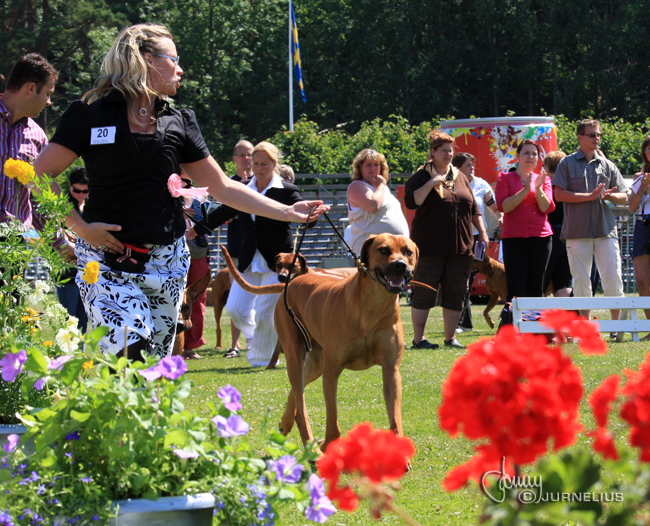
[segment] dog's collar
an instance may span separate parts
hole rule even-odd
[[[370,271],[361,261],[358,257],[354,258],[355,265],[356,267],[364,272],[370,277],[373,282],[377,284],[378,282],[377,278],[373,275]]]

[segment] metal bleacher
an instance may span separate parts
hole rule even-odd
[[[347,225],[347,188],[350,182],[350,174],[320,174],[314,175],[298,174],[295,178],[305,200],[318,199],[331,206],[329,216],[342,235]],[[311,267],[320,267],[324,258],[347,258],[347,251],[327,221],[322,218],[314,227],[308,230],[301,251]],[[637,289],[632,259],[633,231],[636,214],[631,213],[627,207],[617,206],[612,210],[616,216],[621,256],[623,284],[626,295],[636,293]],[[226,244],[227,225],[223,225],[209,238],[210,250],[210,264],[214,274],[225,267],[220,248],[221,244]],[[407,177],[409,174],[391,174],[391,181]],[[291,224],[295,235],[303,230],[296,224]],[[391,191],[395,196],[397,183],[389,184]]]

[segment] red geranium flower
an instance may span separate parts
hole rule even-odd
[[[362,423],[353,428],[346,437],[339,438],[329,444],[324,456],[317,463],[319,475],[329,481],[328,497],[332,500],[338,502],[339,507],[352,511],[358,504],[358,497],[349,485],[338,487],[340,475],[344,473],[364,477],[370,481],[376,483],[398,479],[407,472],[410,458],[414,455],[415,449],[411,440],[405,437],[397,437],[392,431],[378,430],[373,430],[372,425],[368,423]]]
[[[598,330],[598,326],[594,323],[589,321],[572,311],[552,310],[542,311],[540,322],[541,324],[553,329],[560,335],[567,333],[572,337],[578,340],[580,351],[587,355],[594,355],[605,354],[607,351],[607,347]]]
[[[589,398],[588,402],[592,409],[598,427],[606,427],[609,413],[612,411],[612,405],[616,398],[620,379],[619,375],[612,375],[604,380],[592,393]]]
[[[622,392],[626,399],[621,408],[620,414],[623,419],[630,424],[631,428],[630,433],[630,442],[632,446],[637,447],[641,450],[640,460],[650,463],[650,353],[646,358],[645,362],[640,368],[638,372],[627,370],[625,372],[628,377],[627,383],[622,390]]]
[[[601,453],[604,459],[618,460],[619,456],[614,443],[612,435],[603,427],[599,427],[597,431],[588,433],[588,436],[595,437],[594,446],[594,451]]]
[[[518,333],[513,326],[505,326],[492,340],[484,338],[469,346],[466,355],[457,360],[443,385],[443,401],[439,409],[440,426],[454,436],[460,432],[472,440],[484,439],[488,442],[476,449],[482,453],[466,464],[450,472],[445,483],[446,488],[455,488],[469,478],[474,478],[499,464],[504,456],[514,464],[522,465],[529,464],[548,451],[550,439],[555,450],[570,445],[575,441],[581,426],[578,421],[578,406],[583,393],[581,372],[558,347],[548,346],[545,336]]]

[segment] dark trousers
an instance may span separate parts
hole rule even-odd
[[[503,247],[503,254],[508,292],[508,302],[514,297],[539,297],[543,296],[544,277],[552,249],[552,236],[547,237],[513,238],[502,239]]]

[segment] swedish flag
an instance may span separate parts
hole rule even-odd
[[[303,81],[301,68],[300,51],[296,21],[294,8],[292,3],[290,4],[291,12],[291,32],[293,64],[296,78],[300,91],[303,102],[306,102],[306,98]]]

